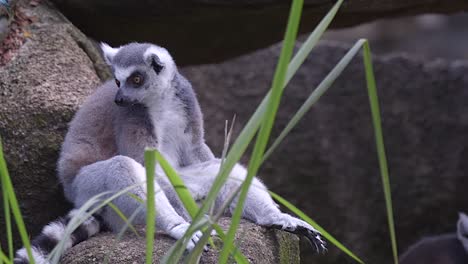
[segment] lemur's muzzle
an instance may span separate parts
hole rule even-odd
[[[133,103],[131,99],[129,97],[122,95],[122,93],[120,89],[119,89],[115,97],[115,98],[114,102],[119,106],[120,106],[124,107],[129,106]]]

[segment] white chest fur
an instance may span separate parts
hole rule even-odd
[[[174,100],[169,100],[162,103],[150,110],[150,117],[151,117],[155,135],[156,135],[158,143],[158,149],[174,168],[178,166],[182,157],[184,150],[188,148],[191,143],[191,139],[189,133],[185,133],[187,126],[188,120],[183,107],[180,103]]]

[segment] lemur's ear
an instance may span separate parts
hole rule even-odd
[[[153,52],[150,50],[144,54],[144,58],[147,65],[153,68],[156,73],[157,74],[158,74],[163,70],[164,66],[157,54]]]
[[[120,48],[113,48],[107,44],[103,42],[101,42],[100,46],[103,53],[103,56],[107,64],[110,65],[112,64],[112,61],[114,57],[118,52]]]

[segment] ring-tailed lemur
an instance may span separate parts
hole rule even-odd
[[[108,191],[118,191],[139,182],[145,181],[144,152],[146,147],[157,148],[177,170],[194,198],[199,202],[206,196],[220,168],[220,160],[215,158],[210,149],[205,143],[204,136],[202,113],[191,85],[178,71],[174,62],[167,50],[152,44],[132,43],[114,49],[103,42],[101,46],[106,61],[112,68],[116,80],[106,82],[92,95],[84,103],[71,122],[63,144],[58,165],[58,173],[66,198],[78,208],[95,195]],[[306,236],[320,251],[325,250],[325,244],[316,230],[306,222],[280,211],[261,182],[255,178],[252,188],[249,190],[243,213],[243,217],[263,226],[270,226]],[[160,170],[154,184],[157,192],[155,199],[157,213],[156,220],[157,228],[166,232],[175,239],[181,238],[189,226],[190,217],[181,204],[173,188]],[[68,244],[69,247],[99,232],[103,223],[112,230],[120,230],[124,223],[113,210],[105,208],[76,230]],[[62,236],[66,223],[74,211],[68,217],[47,225],[39,236],[33,242],[33,253],[37,263],[41,263],[53,247]],[[239,186],[246,175],[246,169],[238,163],[232,171],[229,179],[217,197],[216,205],[220,206],[233,190]],[[136,200],[128,196],[121,196],[112,202],[128,217],[140,206]],[[20,249],[14,263],[27,263],[27,255],[25,249]],[[186,249],[192,249],[201,237],[202,233],[196,231]],[[130,192],[144,200],[146,187],[143,185]],[[133,224],[145,224],[146,211],[142,210],[134,220]],[[233,203],[226,214],[231,213],[235,207]]]

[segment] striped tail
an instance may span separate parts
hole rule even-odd
[[[40,235],[31,241],[31,245],[32,255],[36,264],[47,264],[51,263],[47,260],[48,254],[52,251],[59,241],[63,239],[66,227],[69,222],[78,211],[79,210],[74,209],[69,212],[67,216],[59,219],[50,223],[44,227]],[[99,215],[93,215],[81,224],[71,235],[69,241],[65,245],[65,250],[66,250],[96,234],[104,227],[104,223]],[[16,256],[14,260],[14,264],[30,264],[27,252],[25,248],[22,248],[16,252]]]

